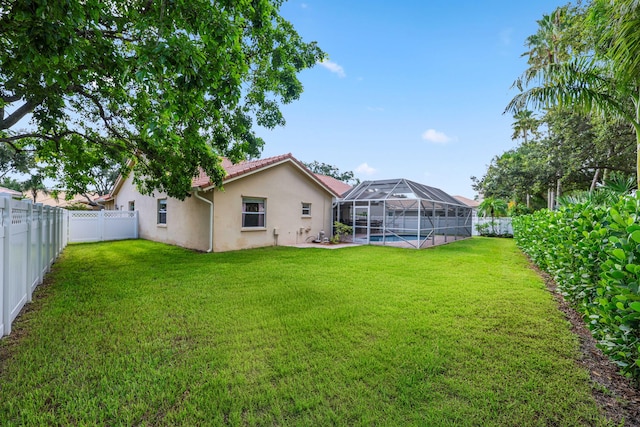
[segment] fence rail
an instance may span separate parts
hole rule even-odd
[[[42,283],[45,274],[67,244],[65,214],[63,209],[34,204],[27,200],[13,200],[10,195],[0,194],[0,259],[2,270],[0,274],[0,336],[7,335],[11,332],[11,324],[25,304],[31,301],[33,292],[38,285]]]

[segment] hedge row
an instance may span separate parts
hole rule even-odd
[[[595,206],[589,203],[572,205],[556,211],[541,210],[533,214],[513,218],[514,236],[519,247],[541,268],[550,274],[557,283],[559,291],[582,313],[599,346],[621,369],[623,373],[640,383],[640,198],[624,196],[611,206]]]

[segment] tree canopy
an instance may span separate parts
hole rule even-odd
[[[314,173],[330,176],[336,179],[347,183],[356,185],[360,183],[360,180],[354,177],[354,171],[347,171],[341,172],[337,166],[332,165],[316,161],[308,163],[303,163],[308,169]]]
[[[593,0],[581,6],[561,6],[538,21],[538,30],[525,41],[528,67],[512,86],[520,91],[507,106],[506,111],[514,114],[513,138],[523,141],[517,147],[494,158],[482,178],[474,180],[474,188],[484,193],[485,197],[498,197],[539,206],[547,192],[549,201],[562,193],[585,190],[592,191],[615,174],[625,177],[639,178],[640,158],[640,120],[638,115],[640,110],[640,75],[637,71],[640,52],[640,4],[637,0]],[[535,115],[529,108],[535,109]]]
[[[562,189],[563,193],[584,190],[593,190],[598,183],[602,183],[614,171],[626,176],[633,176],[635,169],[635,136],[632,128],[614,119],[607,119],[596,116],[589,117],[563,109],[550,109],[539,121],[540,126],[545,128],[546,132],[536,131],[536,137],[520,144],[514,148],[494,157],[483,177],[474,179],[473,187],[485,196],[506,199],[534,208],[543,206],[548,190]]]
[[[278,106],[297,100],[303,88],[296,74],[325,58],[317,43],[305,43],[289,22],[278,14],[283,0],[122,0],[18,1],[0,0],[0,143],[14,152],[30,152],[49,167],[49,175],[56,175],[68,190],[83,193],[92,181],[91,172],[134,158],[135,181],[143,192],[163,191],[173,197],[185,198],[190,190],[192,178],[202,169],[219,184],[225,174],[220,165],[220,155],[236,161],[257,156],[264,143],[251,128],[255,124],[270,128],[286,123]]]
[[[543,40],[558,40],[562,42],[541,44],[549,53],[549,61],[537,61],[542,55],[529,53],[529,67],[515,85],[522,90],[507,106],[507,111],[517,112],[527,107],[548,109],[552,107],[567,108],[585,115],[593,114],[610,119],[617,119],[633,127],[636,135],[636,178],[640,184],[640,76],[639,70],[640,42],[640,9],[638,0],[621,0],[613,2],[608,0],[592,0],[585,9],[561,7],[551,15],[559,17],[553,31],[547,31],[547,26],[541,24],[536,37]],[[529,52],[539,52],[533,49]]]

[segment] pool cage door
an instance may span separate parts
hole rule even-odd
[[[356,243],[368,244],[370,240],[370,208],[367,204],[367,206],[354,206],[352,222],[353,226],[353,242]]]

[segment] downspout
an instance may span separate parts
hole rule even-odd
[[[205,202],[209,205],[209,247],[206,252],[211,254],[213,247],[213,202],[201,196],[200,196],[198,188],[194,188],[193,193],[196,198]]]

